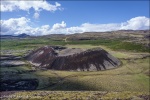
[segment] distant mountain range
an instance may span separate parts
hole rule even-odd
[[[20,33],[17,37],[23,38],[31,36],[24,33],[21,34]]]
[[[13,38],[26,38],[31,36],[24,33],[21,34],[17,35],[18,36],[10,35],[0,35],[1,40],[2,39]]]
[[[106,39],[113,38],[141,38],[139,37],[143,38],[141,37],[145,38],[149,38],[150,37],[149,32],[150,34],[150,30],[119,30],[117,31],[101,32],[86,32],[82,33],[66,34],[51,34],[40,36],[32,36],[28,35],[25,33],[20,34],[16,36],[12,35],[0,35],[0,38],[3,39],[13,39],[17,38],[16,39],[20,38],[24,39],[25,38],[36,38],[40,37],[45,38],[50,38],[54,40],[61,40],[65,39],[70,40],[88,40],[95,39],[108,38]]]

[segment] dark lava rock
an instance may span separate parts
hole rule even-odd
[[[145,35],[145,39],[146,38],[150,39],[150,34],[146,34],[148,35]]]
[[[48,46],[51,47],[55,50],[61,50],[66,49],[66,47],[60,46]]]
[[[31,63],[41,68],[44,68],[58,70],[68,70],[85,71],[93,71],[102,70],[111,69],[116,67],[120,65],[121,63],[119,60],[111,55],[106,51],[100,48],[91,49],[84,51],[86,50],[78,49],[66,49],[68,48],[61,50],[56,50],[52,47],[50,46],[47,46],[40,48],[31,53],[27,56],[27,58],[30,62]]]
[[[18,60],[2,60],[4,61],[0,61],[0,67],[12,67],[21,66],[25,65],[25,62]]]
[[[5,91],[20,90],[35,90],[37,87],[39,83],[37,79],[17,79],[13,80],[9,79],[10,80],[1,80],[0,83],[1,84],[0,87],[0,91]]]
[[[7,60],[20,60],[22,58],[20,56],[8,55],[0,55],[0,61]]]

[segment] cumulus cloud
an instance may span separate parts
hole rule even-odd
[[[140,30],[149,29],[150,25],[150,18],[148,18],[144,16],[140,16],[138,17],[132,18],[126,22],[119,23],[115,23],[101,24],[95,24],[85,23],[80,26],[67,28],[67,33],[75,33],[90,32],[103,32],[108,31],[123,30]]]
[[[32,8],[34,9],[36,13],[34,13],[34,16],[33,17],[37,19],[39,17],[39,13],[36,12],[39,12],[43,10],[44,10],[48,11],[53,12],[57,10],[61,10],[64,8],[61,8],[61,4],[57,2],[56,1],[54,5],[53,5],[44,0],[32,1],[19,1],[21,0],[15,1],[10,1],[6,0],[8,1],[1,1],[1,7],[0,11],[3,12],[10,12],[14,11],[19,10],[27,11],[29,14],[29,10]]]
[[[106,31],[123,30],[136,30],[149,29],[150,25],[150,18],[144,17],[145,16],[140,16],[131,19],[125,22],[119,23],[115,23],[101,24],[97,24],[83,23],[83,24],[79,26],[67,27],[67,24],[63,21],[60,23],[55,23],[51,28],[49,25],[45,25],[38,27],[34,28],[30,25],[31,21],[30,19],[24,17],[18,18],[13,18],[6,20],[1,20],[1,34],[5,35],[12,34],[18,34],[25,33],[31,35],[39,35],[56,34],[70,34],[74,33],[91,32],[102,32]]]
[[[65,28],[66,27],[66,23],[63,21],[60,23],[58,23],[54,24],[52,28],[53,30]]]
[[[68,34],[77,33],[81,33],[85,32],[84,28],[83,27],[79,27],[78,26],[74,27],[71,27],[66,29]]]
[[[144,29],[148,29],[150,24],[150,19],[145,17],[146,16],[138,16],[140,17],[136,17],[129,20],[128,21],[121,24],[121,28],[119,29],[130,29],[135,30]]]
[[[17,0],[19,1],[1,1],[1,11],[4,12],[9,11],[10,12],[16,10],[22,10],[27,11],[32,8],[36,11],[44,10],[51,11],[55,11],[59,9],[60,9],[61,4],[57,2],[56,1],[55,5],[53,5],[49,3],[46,1],[41,0],[35,1],[23,1]]]
[[[39,14],[37,11],[36,14],[35,12],[33,18],[38,19],[40,15]]]
[[[7,20],[1,20],[1,34],[17,34],[19,31],[22,32],[25,30],[27,30],[30,26],[28,24],[30,21],[31,20],[24,17],[20,17],[22,18],[11,18]]]

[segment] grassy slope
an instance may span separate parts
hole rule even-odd
[[[143,91],[148,92],[149,90],[149,77],[144,74],[148,71],[149,64],[148,66],[148,59],[143,59],[145,60],[139,60],[135,62],[127,63],[125,60],[123,63],[124,65],[118,68],[112,70],[93,72],[76,72],[58,71],[52,71],[52,70],[36,72],[34,74],[38,77],[44,77],[44,79],[40,81],[44,81],[43,83],[49,79],[49,83],[48,81],[45,89],[44,87],[43,90],[91,90],[110,91]],[[57,85],[51,86],[54,83],[58,83]],[[40,86],[44,86],[46,85],[40,85],[39,89],[43,87]],[[61,81],[61,82],[58,81],[62,80]],[[42,82],[40,83],[42,84]]]
[[[90,91],[88,90],[99,91],[129,91],[132,93],[137,92],[141,92],[141,93],[145,92],[148,93],[149,91],[149,76],[145,75],[149,73],[149,58],[145,58],[147,59],[129,60],[122,60],[123,64],[124,65],[112,70],[93,72],[78,72],[58,71],[54,71],[50,70],[44,71],[38,71],[30,73],[26,73],[15,76],[10,75],[10,78],[38,78],[40,82],[39,85],[38,89],[41,90],[60,90],[64,91],[69,90],[73,91],[76,90],[85,90]],[[145,50],[145,49],[141,50],[136,48],[136,50],[124,51],[120,51],[125,49],[122,46],[118,48],[122,48],[123,49],[115,49],[110,47],[113,46],[118,45],[113,42],[108,44],[105,40],[105,43],[101,42],[99,43],[91,42],[78,44],[77,42],[71,43],[66,43],[62,42],[61,45],[66,45],[67,47],[78,48],[86,49],[95,47],[99,46],[105,49],[113,55],[118,58],[135,58],[140,57],[141,54],[149,54],[147,53],[136,53],[132,51],[134,51],[138,50],[138,52]],[[20,50],[24,48],[25,47],[29,47],[26,49],[30,49],[37,48],[38,46],[54,44],[52,45],[58,45],[60,41],[56,41],[50,42],[50,40],[44,40],[42,39],[38,41],[34,40],[30,41],[24,40],[17,43],[15,40],[13,45],[9,45],[13,42],[11,41],[4,41],[0,42],[4,45],[1,45],[3,51],[4,50]],[[18,70],[25,70],[21,68],[14,68],[13,71],[17,69]],[[111,93],[115,96],[117,94]],[[25,68],[26,71],[29,68]],[[114,97],[111,95],[110,93],[111,97]],[[89,43],[90,45],[87,44]],[[19,45],[14,45],[17,44]]]

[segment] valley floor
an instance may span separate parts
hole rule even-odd
[[[24,99],[43,100],[41,99],[50,100],[112,100],[110,99],[117,100],[121,99],[120,100],[124,99],[129,100],[148,100],[150,97],[149,92],[150,88],[149,82],[150,78],[149,67],[149,59],[150,54],[148,53],[139,52],[115,51],[110,49],[105,46],[79,45],[66,45],[67,47],[74,48],[78,48],[87,49],[96,47],[100,47],[105,49],[106,50],[111,54],[121,60],[122,64],[121,66],[115,69],[108,70],[104,71],[88,72],[66,71],[45,70],[41,70],[37,69],[32,66],[26,61],[22,59],[21,59],[25,64],[20,66],[8,67],[10,66],[5,67],[1,67],[1,72],[2,79],[27,79],[25,78],[31,79],[35,78],[39,80],[39,84],[36,91],[18,91],[1,92],[1,98],[4,99]],[[19,53],[15,52],[17,55],[20,53],[18,50]],[[0,62],[3,63],[3,61]]]

